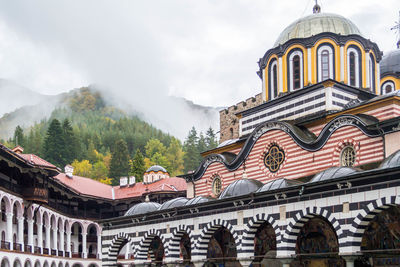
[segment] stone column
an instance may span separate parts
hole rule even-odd
[[[102,240],[101,242],[102,238],[101,234],[98,234],[97,237],[97,257],[98,259],[102,259],[102,244],[101,246]]]
[[[129,259],[129,255],[131,251],[130,250],[131,244],[129,243],[127,243],[125,254],[125,259]]]
[[[27,245],[31,247],[31,251],[29,252],[33,253],[34,251],[34,243],[33,239],[34,241],[33,235],[34,221],[33,219],[29,219],[28,221],[27,219],[28,229],[28,236]]]
[[[17,243],[21,245],[21,251],[24,251],[24,217],[19,217],[18,220],[18,230],[17,239]]]
[[[45,225],[45,248],[49,249],[48,254],[51,254],[51,226],[49,225]]]
[[[66,252],[69,252],[69,256],[70,258],[72,257],[71,244],[71,230],[69,229],[67,229],[66,233],[67,237],[66,242],[67,247],[66,248]]]
[[[37,223],[37,230],[38,240],[37,238],[38,242],[38,247],[40,248],[40,252],[42,255],[43,251],[43,227],[41,223]]]
[[[56,253],[57,255],[58,247],[58,229],[59,228],[55,227],[53,229],[53,244],[52,246],[55,251],[56,249]]]
[[[346,264],[346,267],[354,267],[354,263],[357,258],[359,257],[354,255],[350,255],[348,256],[343,256],[341,257],[345,260]]]
[[[82,234],[81,232],[82,238],[82,256],[83,258],[87,258],[87,234],[86,229],[82,229]]]
[[[11,251],[13,248],[13,213],[6,213],[7,220],[6,221],[6,242],[9,242]]]
[[[64,240],[64,236],[65,234],[63,229],[61,229],[59,230],[60,236],[60,238],[58,250],[63,252],[63,256],[65,256]]]

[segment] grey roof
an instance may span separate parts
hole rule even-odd
[[[397,167],[400,166],[400,150],[399,150],[392,154],[384,160],[382,162],[380,166],[379,167],[380,169],[387,168]]]
[[[287,27],[280,35],[276,41],[274,47],[284,43],[291,39],[300,38],[307,38],[317,34],[325,32],[329,32],[342,35],[347,35],[354,34],[361,35],[361,33],[355,24],[349,20],[342,16],[336,14],[324,13],[317,13],[299,19],[294,22]]]
[[[221,143],[216,147],[218,148],[223,147],[237,142],[239,139],[229,139]]]
[[[400,73],[400,49],[397,49],[384,54],[384,55],[381,61],[380,62],[380,72],[381,74],[388,73]]]
[[[129,216],[133,215],[142,214],[154,211],[158,209],[161,205],[159,203],[153,202],[143,202],[133,206],[126,212],[124,216]]]
[[[218,199],[222,199],[237,196],[248,194],[257,191],[264,184],[260,182],[260,181],[252,179],[242,179],[235,181],[228,186],[221,194]]]
[[[269,182],[267,183],[257,190],[257,192],[264,192],[277,189],[285,188],[301,184],[301,182],[290,180],[284,178],[280,178]]]
[[[316,182],[329,180],[338,178],[353,174],[357,172],[358,172],[358,170],[354,168],[348,167],[332,167],[330,168],[325,170],[315,175],[310,181],[311,182]]]
[[[178,197],[165,202],[157,209],[161,210],[173,208],[183,206],[189,201],[187,198],[182,197]]]
[[[160,171],[163,172],[167,172],[165,168],[161,166],[158,165],[154,165],[152,166],[146,170],[146,172],[150,172],[151,171],[156,172]]]
[[[193,198],[186,202],[185,205],[186,206],[193,205],[201,203],[203,203],[207,202],[211,200],[211,198],[200,196]]]

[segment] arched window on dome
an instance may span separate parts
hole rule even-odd
[[[369,62],[369,75],[370,85],[371,91],[375,93],[375,60],[374,56],[371,54],[370,53]]]
[[[362,77],[361,72],[362,74],[361,65],[361,53],[358,47],[354,46],[350,46],[347,50],[347,72],[348,84],[351,86],[357,87],[361,87],[361,79]]]
[[[384,95],[382,94],[387,94],[393,92],[395,89],[394,82],[389,80],[389,81],[384,82],[381,87],[381,94]]]
[[[323,44],[318,47],[317,52],[317,67],[318,65],[317,72],[318,82],[320,82],[329,79],[334,79],[334,68],[335,64],[334,59],[334,50],[331,44]]]
[[[290,52],[289,51],[288,63],[289,67],[288,76],[289,76],[288,87],[289,91],[293,91],[299,89],[303,87],[303,54],[301,50],[299,49],[295,49]]]
[[[278,88],[278,71],[277,60],[274,60],[270,62],[269,67],[269,74],[268,78],[269,84],[269,98],[270,100],[275,98],[277,97],[279,93]]]

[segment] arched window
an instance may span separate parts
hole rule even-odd
[[[301,85],[300,76],[301,72],[300,67],[300,58],[297,54],[293,59],[293,88],[294,90],[299,89]]]
[[[354,52],[350,52],[349,59],[349,67],[350,67],[349,71],[349,75],[350,79],[349,79],[351,87],[352,86],[356,86],[356,75],[355,54]]]
[[[370,81],[370,85],[371,91],[375,93],[375,59],[373,55],[371,54],[370,53],[369,62],[369,70],[370,78],[369,76]]]
[[[384,82],[381,88],[381,94],[387,94],[393,92],[395,89],[394,82],[389,80],[389,81]]]
[[[320,82],[329,79],[334,79],[334,65],[335,67],[334,57],[335,53],[334,52],[334,47],[330,44],[325,43],[319,46],[317,50],[317,78],[318,82]]]
[[[279,93],[278,88],[278,73],[277,62],[278,61],[274,60],[269,64],[269,78],[268,76],[269,84],[269,99],[273,99],[277,97]]]
[[[347,50],[347,73],[348,85],[356,87],[361,87],[362,85],[361,80],[362,76],[361,59],[361,52],[359,48],[357,46],[351,45]]]
[[[329,52],[327,50],[323,50],[321,54],[321,69],[322,81],[330,78],[329,71]]]
[[[288,74],[288,84],[287,84],[289,91],[293,91],[299,89],[303,87],[303,54],[301,50],[297,49],[296,50],[289,52],[288,61],[288,67],[289,65]]]

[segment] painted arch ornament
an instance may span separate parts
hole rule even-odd
[[[285,153],[284,152],[280,147],[276,145],[272,145],[267,152],[264,157],[264,165],[268,168],[270,172],[275,173],[277,172],[284,161],[285,157]]]

